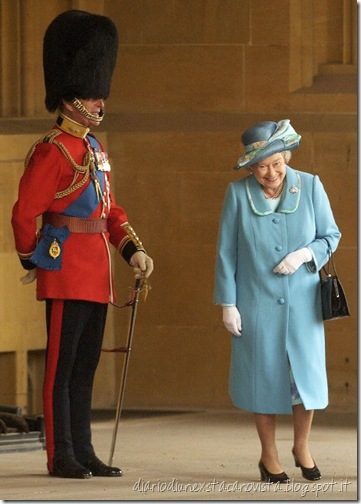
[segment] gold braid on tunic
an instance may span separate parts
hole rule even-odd
[[[25,166],[26,168],[33,154],[37,145],[41,143],[51,143],[57,146],[67,159],[69,162],[75,173],[71,184],[65,189],[56,193],[54,197],[56,199],[60,199],[72,193],[84,185],[85,185],[89,178],[90,170],[95,170],[94,159],[89,151],[86,153],[82,165],[78,165],[74,160],[69,152],[63,144],[55,139],[63,132],[61,131],[53,129],[48,132],[33,145],[27,155],[25,161]],[[77,182],[76,182],[81,173],[84,176]]]
[[[132,227],[128,222],[124,222],[121,226],[127,234],[121,241],[118,247],[119,252],[121,252],[125,246],[131,240],[139,251],[144,251],[145,253],[145,250],[142,243]]]

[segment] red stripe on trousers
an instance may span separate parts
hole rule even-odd
[[[44,419],[46,438],[46,445],[48,464],[48,470],[51,472],[53,468],[54,446],[54,432],[53,409],[53,392],[59,356],[59,351],[61,338],[64,301],[62,300],[52,300],[49,334],[48,339],[47,357],[46,368],[43,391],[43,401]]]

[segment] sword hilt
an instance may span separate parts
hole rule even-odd
[[[133,300],[137,297],[136,294],[143,293],[143,300],[146,301],[148,293],[151,288],[148,282],[148,279],[144,277],[144,273],[142,273],[142,277],[137,279],[136,279],[134,288],[135,294]]]

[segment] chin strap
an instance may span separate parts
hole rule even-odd
[[[104,112],[102,109],[99,115],[97,114],[93,114],[87,110],[85,106],[81,103],[79,99],[75,98],[72,101],[72,103],[79,112],[87,118],[94,121],[100,122],[103,120],[104,116]]]

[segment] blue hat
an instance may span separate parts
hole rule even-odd
[[[278,122],[268,121],[258,123],[247,130],[242,135],[241,140],[245,148],[245,154],[239,158],[234,169],[245,168],[250,166],[274,154],[287,150],[294,150],[298,148],[301,137],[293,128],[290,124],[290,120],[286,119]]]

